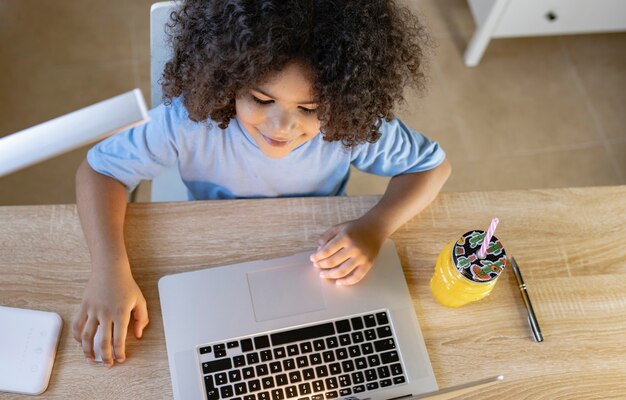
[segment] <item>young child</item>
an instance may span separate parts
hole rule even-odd
[[[81,343],[87,361],[94,361],[94,345],[100,347],[104,363],[124,362],[127,329],[132,315],[136,338],[141,337],[148,320],[146,302],[132,275],[122,233],[128,193],[143,179],[151,179],[170,166],[177,165],[192,200],[297,196],[327,196],[344,195],[351,165],[366,172],[393,177],[379,203],[360,218],[331,227],[319,238],[317,251],[310,257],[322,276],[344,285],[355,284],[367,274],[384,240],[433,200],[450,174],[450,167],[440,146],[394,118],[393,109],[408,84],[423,89],[423,56],[429,39],[411,12],[390,0],[258,0],[186,0],[171,17],[170,32],[174,48],[173,58],[167,63],[162,80],[165,103],[150,112],[151,122],[111,137],[91,149],[76,175],[78,210],[92,260],[92,272],[73,329],[74,338]],[[92,343],[99,325],[102,331],[100,343]]]

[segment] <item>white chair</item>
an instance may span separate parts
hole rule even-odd
[[[166,1],[153,4],[150,11],[150,50],[151,58],[150,62],[151,70],[151,105],[153,108],[162,103],[162,91],[159,83],[165,64],[171,58],[172,50],[167,40],[167,36],[165,32],[165,26],[169,19],[171,12],[175,10],[177,4],[173,1]],[[182,181],[177,166],[167,170],[157,177],[152,180],[151,197],[151,202],[180,201],[184,201],[188,200],[187,189]]]

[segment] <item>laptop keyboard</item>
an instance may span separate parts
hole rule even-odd
[[[283,329],[263,335],[257,335],[197,346],[197,352],[204,383],[206,400],[230,399],[239,400],[281,400],[286,399],[309,400],[320,400],[342,398],[406,383],[406,377],[397,345],[396,336],[386,310],[336,319],[290,329]]]

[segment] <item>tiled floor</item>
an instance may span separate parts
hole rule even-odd
[[[407,102],[398,114],[412,127],[439,141],[446,150],[453,165],[453,174],[443,190],[458,191],[626,184],[626,33],[492,40],[478,68],[466,68],[462,61],[462,53],[474,30],[474,23],[465,0],[403,0],[422,14],[438,44],[430,66],[431,80],[428,95],[420,99],[412,93],[407,93]],[[149,99],[149,51],[148,14],[151,1],[145,0],[0,0],[0,137],[138,86]],[[86,148],[73,152],[0,179],[0,204],[74,203],[74,172],[84,156]],[[350,194],[383,193],[387,179],[355,173],[349,187]]]

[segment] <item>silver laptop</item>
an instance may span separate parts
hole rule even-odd
[[[377,400],[408,396],[437,390],[437,386],[413,305],[394,244],[388,240],[384,245],[372,269],[362,281],[353,286],[337,286],[330,280],[320,279],[318,271],[309,260],[310,251],[283,258],[256,261],[165,276],[159,280],[159,290],[171,377],[175,399],[221,399],[262,400],[302,399],[317,400],[353,397]]]

